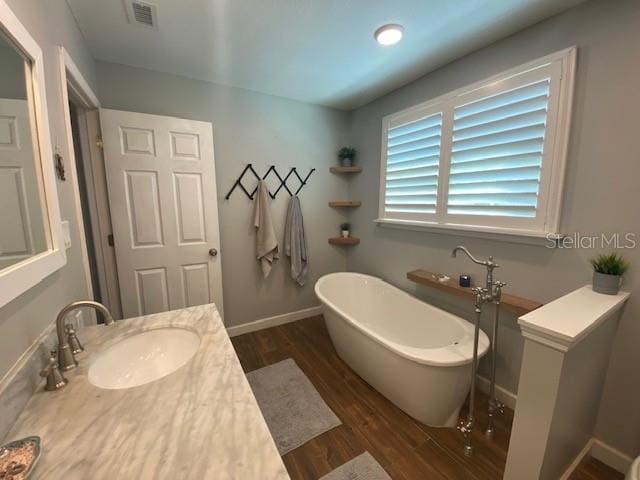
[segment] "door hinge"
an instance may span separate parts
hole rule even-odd
[[[96,146],[101,149],[104,149],[104,146],[103,141],[101,137],[97,137],[96,140]]]
[[[114,238],[113,234],[109,234],[107,237],[108,245],[112,247],[114,246]]]

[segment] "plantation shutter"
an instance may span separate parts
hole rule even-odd
[[[561,207],[575,73],[576,49],[571,47],[473,84],[384,117],[382,123],[382,150],[378,224],[404,228],[461,230],[536,237],[559,234]]]
[[[447,214],[521,218],[536,218],[539,197],[544,145],[550,94],[550,79],[546,79],[480,99],[453,109],[453,136],[448,185]]]
[[[384,210],[385,214],[391,213],[396,217],[430,214],[435,214],[436,210],[443,116],[441,112],[429,116],[388,128],[386,142],[386,170],[385,177]]]

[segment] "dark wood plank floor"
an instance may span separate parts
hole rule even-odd
[[[369,451],[394,480],[415,480],[422,479],[445,480],[458,479],[471,480],[502,479],[514,411],[507,409],[498,421],[495,440],[489,441],[482,434],[487,424],[487,396],[478,393],[477,429],[474,435],[476,450],[474,457],[470,459],[463,456],[463,436],[454,429],[428,427],[414,420],[392,404],[357,375],[339,358],[333,347],[322,317],[318,316],[296,322],[236,337],[232,341],[244,370],[248,372],[289,358],[293,358],[343,424],[315,438],[284,456],[283,460],[293,480],[315,480],[365,451]],[[624,476],[595,460],[588,457],[573,476],[573,480],[619,480]]]
[[[590,456],[584,459],[576,471],[571,476],[570,480],[599,480],[603,479],[620,480],[624,480],[624,475]]]

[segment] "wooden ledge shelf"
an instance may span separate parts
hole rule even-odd
[[[431,287],[458,296],[473,299],[475,296],[471,288],[459,287],[457,278],[452,278],[444,283],[437,280],[432,276],[437,275],[428,271],[419,269],[407,273],[407,279],[417,283]],[[532,300],[504,293],[502,295],[501,307],[519,317],[536,309],[542,306],[542,303]]]
[[[328,243],[335,245],[356,245],[360,243],[360,239],[355,237],[334,237],[328,239]]]
[[[329,207],[338,208],[353,208],[360,207],[362,203],[361,201],[333,201],[329,202]]]
[[[335,173],[358,173],[362,171],[362,166],[342,167],[336,166],[338,167],[330,167],[330,172]]]

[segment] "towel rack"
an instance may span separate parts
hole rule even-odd
[[[284,178],[280,174],[274,165],[271,165],[262,177],[256,172],[251,163],[248,163],[240,174],[225,197],[227,201],[235,189],[235,188],[239,186],[248,198],[253,200],[258,187],[256,186],[251,193],[246,189],[242,183],[242,179],[247,172],[250,172],[258,181],[266,179],[272,173],[277,177],[280,183],[275,192],[269,192],[270,198],[275,199],[279,192],[284,188],[290,196],[297,195],[304,186],[306,185],[309,178],[316,169],[312,168],[306,176],[302,178],[295,167],[292,167]],[[295,175],[300,183],[299,187],[292,193],[287,183],[291,175]]]

